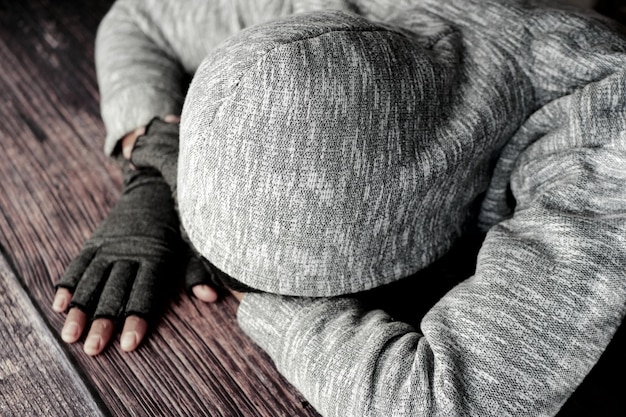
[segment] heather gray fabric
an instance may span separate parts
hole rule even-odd
[[[494,125],[494,133],[466,146],[474,148],[459,154],[458,143],[448,139],[449,129],[438,129],[441,114],[466,100],[457,94],[459,35],[446,26],[429,38],[419,38],[401,29],[375,25],[356,15],[337,12],[298,15],[246,30],[231,38],[205,60],[194,76],[182,114],[179,176],[181,220],[200,253],[225,272],[259,291],[301,296],[332,296],[361,291],[400,279],[418,271],[445,253],[462,229],[472,202],[486,187],[489,150],[502,142],[502,135],[511,133],[511,127]],[[523,117],[524,101],[509,105],[510,126],[516,126]]]
[[[597,360],[623,318],[626,308],[626,96],[626,40],[598,17],[542,6],[541,2],[451,0],[393,1],[330,2],[336,8],[355,11],[371,20],[384,22],[428,51],[419,76],[436,84],[423,83],[419,97],[440,97],[435,115],[428,139],[440,142],[441,152],[416,173],[423,176],[427,167],[443,174],[453,195],[444,194],[430,203],[440,208],[424,241],[444,239],[450,224],[462,224],[465,217],[489,231],[478,257],[475,275],[451,290],[424,317],[418,329],[397,321],[381,310],[365,311],[359,302],[348,297],[314,298],[259,294],[247,294],[237,312],[240,325],[274,360],[278,368],[324,416],[509,415],[554,415]],[[128,130],[158,114],[164,106],[179,108],[183,91],[177,78],[157,69],[172,62],[201,62],[203,52],[212,51],[223,39],[231,22],[253,22],[240,19],[244,2],[215,2],[195,0],[183,7],[177,2],[118,2],[100,28],[97,61],[110,144]],[[303,57],[291,55],[290,68],[276,67],[274,41],[327,31],[331,25],[369,25],[353,15],[329,14],[295,18],[303,24],[288,33],[253,30],[228,41],[224,49],[245,47],[236,43],[255,32],[263,38],[250,40],[250,55],[234,60],[240,65],[251,65],[247,75],[261,79],[273,67],[280,76],[269,85],[285,88],[284,69],[295,70]],[[197,135],[195,158],[179,163],[179,186],[184,223],[194,242],[206,244],[202,210],[214,203],[191,197],[186,176],[212,158]],[[250,97],[225,82],[222,88],[236,93],[219,96],[225,109],[235,107],[234,98],[243,100],[241,117],[257,118],[249,104],[257,96],[259,113],[282,91],[264,95],[243,76],[241,86],[249,88]],[[248,2],[278,16],[297,9],[300,2]],[[478,190],[486,191],[477,215],[472,215],[472,206],[458,207],[476,195]],[[338,97],[351,97],[348,81],[339,75],[333,87],[344,92]],[[126,85],[130,73],[147,81],[138,90]],[[293,78],[293,95],[315,90]],[[356,48],[347,45],[345,54],[335,57],[344,68]],[[234,142],[240,146],[262,148],[263,134],[251,143]],[[373,120],[392,112],[384,108],[372,110]],[[268,45],[268,61],[259,58],[259,45]],[[133,113],[138,105],[151,116],[143,120]],[[304,48],[323,41],[314,38],[301,43]],[[216,98],[206,96],[204,104],[211,110]],[[277,162],[270,152],[258,161]],[[207,193],[202,183],[195,183],[197,194]],[[244,151],[236,163],[253,160]],[[403,150],[389,141],[389,152]],[[217,21],[221,24],[194,25],[189,23]],[[363,40],[370,30],[353,34]],[[226,115],[215,111],[218,124]],[[342,105],[331,108],[341,117]],[[194,84],[186,106],[196,93]],[[142,66],[144,62],[156,63],[154,68]],[[225,133],[232,134],[232,126],[224,126]],[[391,195],[396,191],[391,185],[385,190]],[[235,65],[232,75],[243,71]],[[293,147],[294,156],[304,151]],[[447,223],[440,218],[450,212]]]
[[[176,207],[177,187],[177,165],[179,149],[179,125],[175,123],[168,123],[158,118],[154,118],[146,127],[145,133],[136,140],[131,153],[131,161],[134,166],[144,169],[149,168],[154,169],[159,172],[169,187]],[[187,290],[191,291],[194,286],[202,284],[209,285],[215,289],[223,289],[227,287],[241,291],[251,291],[249,287],[243,285],[229,276],[225,276],[223,272],[217,269],[209,262],[203,260],[189,240],[185,231],[181,226],[180,233],[182,238],[188,248],[188,259],[184,276]]]
[[[226,0],[204,1],[193,0],[184,6],[177,2],[152,0],[143,1],[123,0],[115,3],[100,25],[96,43],[96,66],[101,96],[102,117],[108,130],[104,148],[108,154],[113,153],[117,140],[140,125],[145,125],[154,117],[180,113],[184,97],[183,83],[185,72],[194,72],[204,57],[224,40],[244,27],[294,12],[290,1],[277,0]],[[128,70],[131,66],[133,71],[125,71],[123,77],[118,76],[120,67]],[[194,39],[189,41],[190,34]]]
[[[131,170],[126,163],[124,169],[124,188],[120,198],[108,216],[85,244],[80,254],[74,259],[56,286],[69,289],[73,294],[69,308],[78,307],[90,316],[121,319],[132,313],[151,320],[157,314],[167,291],[175,288],[174,271],[181,260],[176,257],[180,250],[179,225],[169,188],[159,173],[152,169]]]
[[[179,149],[179,125],[176,123],[168,123],[158,118],[154,118],[146,127],[145,133],[137,138],[132,150],[130,160],[135,167],[142,168],[152,168],[157,170],[162,176],[170,188],[174,201],[177,196],[177,168]]]

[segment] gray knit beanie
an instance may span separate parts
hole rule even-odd
[[[432,262],[449,248],[460,228],[457,206],[446,200],[451,169],[446,144],[430,134],[441,120],[454,57],[432,40],[416,39],[409,31],[373,23],[355,15],[330,11],[294,16],[245,30],[228,40],[203,61],[191,84],[182,114],[178,179],[178,189],[182,222],[196,248],[217,267],[248,286],[267,292],[303,296],[330,296],[361,291],[406,277]]]

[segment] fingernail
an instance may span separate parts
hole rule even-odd
[[[166,115],[163,120],[166,122],[171,123],[176,123],[180,121],[180,119],[178,116],[172,115]]]
[[[71,323],[66,324],[63,329],[62,332],[62,338],[67,341],[70,340],[75,340],[79,335],[79,329],[78,324],[74,322],[69,322]]]
[[[211,301],[216,299],[217,297],[217,293],[212,289],[208,286],[204,285],[199,285],[194,289],[197,291],[196,294],[197,297],[205,301]]]
[[[56,311],[63,311],[65,308],[65,301],[64,297],[59,296],[54,299],[53,308]]]
[[[121,346],[123,350],[131,350],[137,343],[137,337],[135,332],[127,332],[123,334],[121,341]]]
[[[86,341],[84,347],[85,351],[95,351],[95,352],[99,351],[101,346],[102,338],[99,336],[93,335],[95,336],[89,336]]]

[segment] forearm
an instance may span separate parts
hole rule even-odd
[[[248,26],[291,12],[291,2],[284,0],[218,2],[209,0],[191,0],[184,2],[151,0],[142,2],[119,0],[113,6],[100,25],[96,42],[96,66],[101,97],[101,112],[107,131],[105,150],[109,154],[113,152],[118,140],[138,127],[146,125],[154,116],[180,115],[186,89],[184,83],[187,73],[193,73],[203,59],[227,37]]]
[[[100,25],[96,42],[96,66],[101,97],[101,107],[102,115],[107,131],[105,150],[108,154],[112,153],[119,139],[146,124],[155,115],[179,114],[183,100],[182,82],[184,71],[171,48],[160,34],[158,17],[145,13],[140,2],[133,3],[120,1],[115,3]]]
[[[324,416],[429,415],[554,415],[595,364],[621,322],[626,311],[626,190],[625,99],[626,75],[620,70],[602,80],[585,86],[536,112],[512,139],[513,147],[525,144],[526,148],[511,164],[510,185],[516,202],[515,215],[491,228],[478,256],[475,276],[454,288],[431,309],[421,323],[421,333],[379,311],[367,312],[351,299],[299,299],[267,295],[246,295],[238,313],[241,326],[274,360],[278,368]]]
[[[432,309],[422,322],[421,333],[405,324],[396,322],[382,311],[365,312],[354,299],[298,299],[265,294],[247,294],[240,307],[239,320],[242,327],[274,360],[277,367],[324,416],[509,415],[554,415],[599,358],[622,319],[626,301],[623,268],[626,258],[624,247],[617,251],[615,237],[589,252],[576,254],[577,262],[573,263],[571,249],[560,248],[551,241],[555,236],[531,243],[532,237],[503,226],[492,231],[482,250],[476,276],[455,288]],[[610,263],[593,261],[602,251],[614,257]],[[560,228],[569,221],[563,219],[554,229]],[[589,244],[583,240],[576,243],[581,248]]]

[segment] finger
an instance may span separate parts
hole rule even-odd
[[[112,320],[105,318],[98,318],[93,321],[91,326],[83,348],[86,355],[94,356],[102,352],[113,336],[114,330],[114,325]]]
[[[77,257],[73,259],[63,275],[56,285],[57,288],[66,288],[71,291],[75,288],[82,277],[85,271],[91,263],[97,251],[96,247],[84,248]]]
[[[167,279],[171,272],[167,266],[166,262],[152,264],[144,264],[139,268],[128,299],[125,310],[128,315],[137,315],[149,319],[155,316],[156,312],[162,308],[162,302],[166,293],[170,290]]]
[[[122,154],[125,159],[129,160],[132,152],[133,147],[138,137],[145,133],[145,126],[142,126],[127,134],[122,140]]]
[[[87,320],[87,316],[84,312],[77,308],[72,308],[68,313],[61,334],[62,340],[68,343],[73,343],[77,341],[80,337],[85,327]]]
[[[89,315],[93,314],[99,300],[100,296],[111,266],[109,260],[101,258],[97,258],[92,262],[84,272],[83,276],[76,286],[70,303],[70,307],[79,307]]]
[[[190,251],[185,268],[185,283],[187,290],[192,292],[196,297],[203,301],[211,302],[216,301],[217,298],[213,299],[213,293],[217,297],[217,292],[210,284],[212,283],[211,274],[198,255],[193,254],[190,248]]]
[[[176,123],[180,122],[180,117],[172,114],[167,114],[163,119],[165,122],[170,123]]]
[[[147,333],[148,325],[147,321],[135,315],[131,315],[126,318],[123,330],[120,344],[123,351],[129,352],[135,350],[139,345],[142,340]]]
[[[71,300],[72,294],[68,289],[62,287],[57,290],[55,296],[54,301],[52,306],[53,310],[60,313],[65,312]]]
[[[123,315],[125,306],[132,283],[138,268],[136,262],[126,261],[118,261],[113,265],[99,298],[98,304],[93,317],[98,317],[117,318]]]
[[[218,298],[218,294],[216,290],[207,285],[201,284],[192,287],[192,291],[195,297],[196,297],[202,301],[207,302],[215,302]]]

